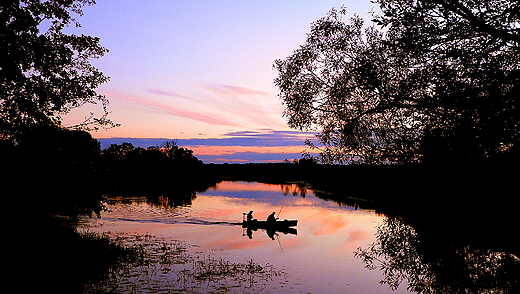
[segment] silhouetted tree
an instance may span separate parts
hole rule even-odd
[[[100,168],[105,175],[104,177],[107,187],[115,188],[117,192],[123,192],[136,193],[147,196],[167,195],[173,198],[194,197],[193,193],[201,187],[208,188],[207,181],[214,184],[213,179],[203,171],[202,162],[195,157],[192,150],[177,146],[175,142],[169,141],[160,146],[152,146],[147,148],[135,147],[131,143],[113,144],[103,150],[100,159]]]
[[[108,102],[105,97],[96,93],[95,89],[102,83],[109,79],[90,64],[90,59],[102,57],[108,51],[99,44],[99,38],[82,35],[67,34],[62,31],[70,25],[81,26],[71,15],[74,13],[82,16],[82,6],[94,4],[92,0],[61,1],[57,0],[7,0],[0,3],[0,138],[9,139],[27,129],[39,124],[60,126],[61,116],[69,111],[86,103],[101,102],[105,108]],[[106,107],[105,114],[99,118],[92,117],[74,128],[96,128],[100,126],[111,126],[115,125],[107,118]]]
[[[466,160],[476,161],[482,158],[497,159],[506,155],[518,157],[518,143],[520,132],[520,111],[518,107],[520,72],[520,2],[516,0],[501,1],[435,0],[410,1],[398,0],[378,0],[383,13],[374,20],[387,29],[392,36],[392,42],[402,49],[400,53],[408,59],[424,60],[415,64],[424,65],[416,70],[417,76],[409,82],[432,92],[420,103],[428,108],[431,122],[425,127],[422,144],[422,152],[430,162]]]
[[[13,197],[8,197],[16,202],[23,201],[26,209],[36,215],[47,214],[60,214],[74,217],[80,214],[98,214],[103,210],[102,197],[97,186],[99,182],[96,172],[96,167],[100,152],[100,144],[88,132],[49,127],[41,125],[31,128],[18,137],[19,143],[11,148],[2,150],[3,164],[2,168],[7,174],[6,189],[10,189]],[[8,149],[9,153],[5,153]]]
[[[110,146],[103,150],[103,155],[107,157],[112,157],[117,160],[123,160],[129,152],[133,151],[136,148],[130,143],[125,142],[121,144],[111,144]]]
[[[178,146],[176,141],[166,141],[160,149],[164,153],[166,157],[177,162],[181,164],[201,164],[202,162],[197,159],[193,154],[193,151],[189,149],[180,147]]]
[[[275,82],[280,91],[279,95],[286,106],[285,114],[291,127],[319,131],[318,137],[324,148],[321,158],[322,162],[383,164],[388,163],[409,164],[419,162],[475,161],[485,158],[494,158],[513,152],[518,144],[520,132],[518,100],[520,79],[520,57],[518,1],[452,1],[434,0],[430,1],[380,0],[382,14],[375,17],[375,25],[367,27],[359,16],[353,16],[348,24],[343,19],[346,9],[332,10],[323,18],[313,23],[305,43],[289,57],[274,64],[280,73]]]
[[[192,150],[177,146],[175,142],[167,141],[161,146],[151,146],[147,148],[137,147],[133,146],[131,143],[125,142],[121,144],[112,144],[102,151],[103,161],[110,162],[131,162],[135,163],[139,162],[146,163],[157,166],[159,164],[169,164],[182,165],[186,164],[188,165],[193,164],[197,165],[203,163],[195,157]]]

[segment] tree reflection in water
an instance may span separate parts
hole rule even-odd
[[[357,257],[361,258],[369,269],[378,269],[382,271],[384,278],[380,283],[388,285],[391,289],[396,290],[405,280],[408,285],[408,291],[419,293],[520,293],[520,259],[512,253],[502,252],[497,252],[468,245],[458,245],[450,244],[444,240],[437,242],[421,239],[420,235],[400,218],[387,218],[378,228],[375,242],[366,249],[359,248],[355,253]]]

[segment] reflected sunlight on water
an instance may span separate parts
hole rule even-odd
[[[187,251],[191,253],[207,253],[227,260],[232,263],[244,263],[251,260],[260,265],[268,264],[288,274],[282,281],[273,279],[272,283],[265,285],[261,292],[280,293],[407,293],[405,284],[395,292],[389,290],[387,286],[378,284],[382,279],[381,272],[367,270],[361,260],[354,257],[353,253],[359,247],[366,247],[375,241],[376,227],[381,223],[384,217],[371,211],[354,209],[316,198],[311,191],[306,191],[295,185],[272,185],[244,182],[224,182],[203,193],[198,193],[191,205],[182,207],[171,207],[153,204],[145,201],[115,201],[109,205],[110,213],[104,213],[102,218],[92,222],[98,224],[89,230],[147,234],[170,240],[180,241],[192,246]],[[263,220],[273,211],[282,218],[299,220],[296,234],[278,234],[273,241],[263,230],[252,231],[252,238],[248,237],[245,231],[239,224],[242,220],[242,213],[254,210],[254,217]]]

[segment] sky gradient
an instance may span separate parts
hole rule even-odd
[[[96,5],[84,8],[85,15],[77,18],[83,27],[67,29],[68,33],[83,34],[100,37],[102,45],[111,50],[103,58],[93,61],[94,65],[112,79],[97,90],[109,99],[110,118],[122,126],[91,133],[105,145],[111,141],[117,144],[123,137],[127,141],[146,138],[154,138],[152,145],[163,139],[177,139],[180,146],[194,150],[195,155],[205,162],[266,162],[297,158],[305,148],[303,142],[310,134],[298,134],[288,127],[282,113],[284,108],[277,96],[277,90],[273,83],[278,73],[272,67],[275,59],[282,59],[288,56],[303,43],[312,22],[324,16],[331,8],[345,5],[350,15],[357,13],[369,21],[368,13],[374,6],[368,0],[344,1],[315,0],[263,1],[210,1],[192,0],[188,1],[160,0],[143,1],[121,0],[99,0]],[[102,115],[101,105],[86,105],[71,112],[64,120],[64,125],[72,125],[81,121],[91,112]],[[270,146],[266,137],[279,142],[279,146]]]

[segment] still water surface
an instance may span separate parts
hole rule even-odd
[[[181,262],[170,262],[167,275],[163,268],[162,273],[153,274],[149,268],[145,279],[135,279],[131,290],[137,292],[146,292],[166,290],[174,292],[179,283],[153,283],[152,279],[175,280],[184,279],[184,292],[188,289],[195,292],[270,293],[407,293],[405,284],[396,291],[391,291],[387,285],[381,285],[382,275],[380,271],[367,269],[361,260],[353,255],[357,248],[365,248],[375,241],[376,228],[385,217],[368,210],[357,209],[317,198],[309,190],[303,191],[296,185],[279,185],[245,182],[233,182],[225,181],[202,193],[198,193],[188,206],[172,207],[165,198],[162,204],[152,204],[144,198],[114,199],[107,207],[112,211],[103,214],[102,218],[90,221],[89,230],[114,235],[120,234],[150,236],[167,245],[164,250],[182,249],[183,254],[207,260],[216,260],[249,269],[251,264],[262,266],[262,271],[248,271],[253,277],[241,280],[233,276],[235,281],[219,281],[208,279],[202,283],[188,280],[182,273],[193,274],[194,261],[190,270]],[[297,234],[278,233],[273,239],[263,230],[254,231],[251,236],[237,223],[241,222],[243,213],[254,210],[254,217],[263,220],[273,211],[281,218],[298,219]]]

